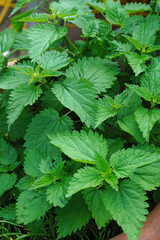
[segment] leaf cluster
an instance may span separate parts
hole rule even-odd
[[[116,221],[130,240],[137,240],[146,217],[150,201],[146,196],[146,192],[158,191],[160,184],[160,146],[159,142],[160,124],[160,59],[158,55],[160,47],[159,37],[160,33],[160,17],[156,6],[139,3],[128,3],[122,6],[120,1],[107,0],[103,2],[96,0],[64,0],[54,1],[47,6],[48,12],[42,13],[35,12],[43,2],[29,11],[15,16],[16,11],[33,0],[17,0],[16,6],[11,14],[13,27],[0,32],[0,182],[0,195],[1,201],[0,218],[33,227],[49,216],[54,218],[55,229],[54,236],[60,239],[77,232],[89,225],[92,220],[99,231],[106,228],[112,220]],[[71,23],[81,30],[81,40],[73,41],[68,37],[68,29]],[[27,54],[20,57],[11,68],[7,65],[12,53],[23,49]],[[32,28],[23,30],[24,22],[32,22],[36,23]],[[149,16],[129,15],[146,10]],[[96,18],[93,9],[99,12],[104,19]],[[9,55],[3,54],[9,50]]]

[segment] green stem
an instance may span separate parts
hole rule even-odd
[[[59,46],[56,48],[67,52],[73,55],[76,55],[74,53],[60,46]]]
[[[74,44],[68,37],[69,36],[65,36],[64,39],[66,39],[66,41],[72,46],[73,50],[74,48],[77,52],[78,50]]]

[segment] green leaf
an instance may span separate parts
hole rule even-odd
[[[137,49],[140,51],[142,47],[141,43],[137,40],[132,37],[128,36],[124,36],[129,42],[133,44],[136,48]]]
[[[136,141],[142,143],[142,145],[145,141],[145,139],[144,139],[140,130],[133,114],[132,115],[128,115],[124,117],[123,118],[123,119],[117,121],[117,122],[121,129],[129,134],[134,137]]]
[[[129,17],[129,15],[125,9],[124,9],[119,0],[115,2],[112,0],[107,0],[105,6],[106,4],[106,20],[112,24],[114,24],[118,25],[123,26],[123,24]]]
[[[102,175],[109,174],[110,174],[112,170],[111,169],[109,162],[106,161],[101,155],[96,152],[96,165],[98,170]]]
[[[47,23],[48,21],[49,15],[45,13],[34,13],[28,16],[25,16],[21,18],[19,18],[21,19],[16,21],[25,22],[34,22]]]
[[[118,71],[117,64],[106,59],[102,59],[98,57],[94,58],[92,57],[88,58],[84,57],[81,61],[79,58],[78,62],[73,64],[66,72],[67,79],[68,78],[72,78],[78,80],[84,79],[91,82],[97,91],[97,93],[103,92],[107,89],[111,87],[116,79],[115,75],[117,75]]]
[[[34,177],[38,177],[40,173],[39,166],[40,168],[39,164],[40,165],[42,159],[44,159],[44,157],[42,153],[36,149],[35,148],[31,148],[26,150],[26,155],[24,163],[24,170],[27,175]]]
[[[160,167],[160,161],[152,163],[151,164],[140,167],[136,169],[135,170],[130,176],[130,179],[139,185],[145,190],[150,191],[155,190],[157,186],[158,188],[160,185],[160,173],[159,175]]]
[[[22,61],[24,62],[19,62],[12,67],[12,68],[17,70],[23,74],[25,75],[29,75],[30,76],[34,74],[34,68],[33,70],[34,66],[31,62],[27,61]]]
[[[57,182],[51,185],[47,188],[46,193],[47,201],[55,207],[57,207],[57,206],[61,208],[62,208],[66,205],[67,201],[65,197],[67,190],[67,184],[66,186],[65,182],[59,183],[61,182]]]
[[[68,191],[67,189],[67,194],[66,196],[67,198],[78,192],[87,188],[94,187],[101,185],[104,179],[95,168],[91,167],[83,167],[85,168],[80,168],[73,176],[69,184]]]
[[[16,38],[14,42],[13,47],[14,49],[23,50],[27,50],[29,49],[28,34],[28,30],[24,29],[26,30],[23,30],[19,33],[17,33]]]
[[[126,54],[125,54],[127,58],[128,62],[132,68],[135,74],[135,76],[139,75],[140,73],[144,72],[147,67],[148,66],[144,63],[151,58],[149,57],[151,56],[144,54],[140,55],[135,52],[130,52]]]
[[[110,105],[107,99],[107,98],[104,97],[103,99],[99,98],[97,104],[96,120],[96,124],[95,129],[98,126],[107,119],[111,117],[114,117],[117,113],[116,109]]]
[[[10,174],[6,173],[1,173],[0,176],[0,198],[4,193],[4,192],[12,188],[16,182],[17,178],[17,175],[14,173]]]
[[[37,59],[38,59],[41,54],[46,50],[47,50],[52,43],[61,38],[67,34],[67,29],[64,27],[60,27],[56,29],[56,27],[49,23],[44,23],[46,24],[39,24],[34,26],[28,30],[28,38],[30,41],[30,47],[29,52],[32,58]]]
[[[152,61],[151,63],[145,72],[141,77],[140,79],[141,83],[141,87],[146,88],[152,93],[152,97],[153,96],[158,92],[159,94],[160,90],[159,92],[160,86],[160,79],[159,75],[160,71],[159,68],[160,70],[160,59],[159,57],[155,57]]]
[[[125,140],[115,139],[106,139],[108,144],[109,151],[108,152],[107,156],[109,159],[111,155],[121,149],[122,149],[126,141]]]
[[[21,190],[26,190],[30,189],[30,188],[34,182],[34,178],[30,176],[26,175],[20,179],[16,185],[16,187],[20,189]]]
[[[0,210],[0,217],[6,220],[11,221],[15,221],[16,217],[16,213],[15,204],[11,204],[5,207]]]
[[[125,180],[121,182],[121,183],[118,191],[113,190],[112,188],[108,186],[108,187],[103,193],[103,200],[104,204],[112,216],[114,220],[116,220],[119,226],[121,226],[123,230],[127,235],[128,239],[137,240],[138,240],[138,235],[140,235],[140,230],[139,228],[143,227],[143,226],[142,222],[146,221],[146,217],[144,216],[148,213],[147,209],[148,205],[145,201],[147,200],[145,193],[139,186],[128,180]]]
[[[160,28],[159,25],[160,20],[153,15],[146,19],[147,20],[143,22],[138,25],[133,32],[133,38],[141,44],[141,48],[143,49],[147,49],[145,48],[153,45],[155,41],[156,35],[155,35],[156,33],[159,29]]]
[[[94,9],[95,9],[101,13],[104,13],[105,9],[105,6],[103,2],[97,2],[97,0],[87,0],[87,4],[88,4]]]
[[[139,149],[138,147],[136,148],[129,148],[125,150],[125,149],[120,150],[113,154],[110,159],[110,163],[112,167],[114,172],[118,178],[121,178],[130,177],[131,174],[137,169],[144,166],[144,167],[147,166],[151,165],[151,167],[154,162],[160,162],[160,153],[155,150],[151,152],[151,151],[146,148],[142,149]]]
[[[147,101],[151,101],[152,97],[152,93],[147,88],[138,86],[139,85],[126,84],[125,85],[131,89],[138,95],[143,98]]]
[[[150,132],[152,129],[155,123],[159,120],[160,120],[160,109],[155,109],[149,110],[146,108],[141,107],[139,108],[135,111],[135,118],[142,133],[144,138],[145,138],[147,142],[149,142],[149,138]]]
[[[125,36],[137,49],[142,51],[143,52],[147,51],[147,48],[153,46],[154,43],[156,38],[156,34],[159,29],[159,24],[160,20],[158,16],[152,15],[149,16],[138,23],[134,28],[132,36],[133,37]]]
[[[35,189],[43,187],[50,185],[53,181],[53,180],[52,176],[48,175],[44,175],[44,176],[39,177],[33,184],[30,189],[32,190]]]
[[[141,100],[139,96],[137,95],[132,91],[128,89],[124,91],[121,94],[116,96],[115,99],[119,103],[124,105],[124,107],[118,109],[118,115],[117,113],[118,120],[117,122],[121,129],[129,134],[135,138],[137,142],[144,143],[145,141],[145,139],[144,139],[136,121],[134,115],[135,110],[139,107],[141,106]]]
[[[38,99],[42,92],[42,88],[41,90],[40,86],[34,86],[34,84],[30,84],[29,86],[25,84],[23,85],[21,85],[11,92],[8,104],[8,119],[9,129],[10,127],[20,115],[23,110],[25,106],[29,105],[33,105],[37,99]]]
[[[3,69],[4,65],[4,62],[5,58],[3,54],[1,52],[0,54],[0,70]]]
[[[64,154],[65,154],[75,161],[86,163],[95,164],[96,159],[95,155],[95,151],[100,154],[105,158],[108,150],[108,148],[106,140],[100,135],[96,132],[95,133],[90,130],[88,133],[84,131],[79,132],[75,131],[71,132],[66,131],[65,133],[60,133],[56,135],[51,136],[50,134],[49,138],[51,139],[51,143],[60,148]]]
[[[62,110],[63,106],[58,100],[54,94],[50,91],[50,89],[48,90],[43,92],[44,95],[41,97],[42,103],[42,107],[45,108],[52,108],[58,111]]]
[[[70,58],[69,58],[67,53],[65,52],[61,52],[61,53],[57,51],[53,50],[55,51],[50,51],[45,53],[40,56],[38,60],[37,60],[39,64],[40,64],[43,69],[50,70],[57,70],[62,68],[66,66],[70,63]]]
[[[84,200],[81,195],[81,194],[76,195],[72,197],[72,198],[67,204],[64,208],[57,208],[56,211],[56,215],[57,213],[56,219],[58,227],[58,238],[67,237],[65,236],[70,235],[73,233],[71,232],[76,232],[79,228],[79,230],[89,222],[90,218],[90,213]]]
[[[139,2],[138,3],[136,2],[132,2],[130,3],[126,3],[124,6],[124,8],[129,14],[134,13],[141,12],[150,11],[152,10],[149,4],[147,4]]]
[[[24,145],[29,148],[34,148],[40,151],[45,154],[45,155],[50,157],[53,158],[57,155],[60,155],[60,151],[51,144],[49,138],[48,139],[48,134],[54,135],[58,132],[63,132],[66,130],[70,130],[73,128],[73,124],[71,119],[67,116],[62,116],[60,117],[58,112],[56,110],[52,109],[44,109],[46,110],[42,111],[33,118],[31,123],[30,123],[26,133],[25,137],[24,137],[26,141]]]
[[[121,119],[127,115],[132,115],[135,111],[137,108],[141,106],[141,100],[139,96],[135,95],[135,93],[129,89],[127,89],[120,94],[115,96],[115,101],[121,105],[123,105],[123,107],[119,108],[118,111],[118,119]]]
[[[45,215],[45,214],[51,207],[47,201],[46,200],[46,194],[45,190],[37,191],[31,191],[27,190],[25,191],[24,191],[19,195],[18,200],[16,206],[16,210],[18,221],[18,223],[24,223],[25,225],[36,220],[38,220]]]
[[[105,205],[103,201],[103,191],[101,190],[90,188],[92,189],[86,189],[83,193],[84,198],[88,206],[88,207],[92,214],[93,219],[94,218],[97,225],[98,229],[100,229],[106,225],[112,218],[112,217],[108,210],[107,210]]]
[[[0,32],[0,52],[4,53],[6,51],[11,49],[9,48],[11,48],[16,36],[16,35],[15,31],[11,28],[7,28],[2,32]]]
[[[39,169],[41,173],[46,174],[50,174],[51,176],[54,170],[53,169],[53,164],[50,159],[46,158],[48,159],[43,160],[45,159],[42,159],[39,165]]]
[[[11,17],[13,15],[25,5],[28,3],[35,1],[33,0],[17,0],[16,5],[13,9],[12,13],[11,11]]]
[[[24,109],[20,116],[19,117],[12,125],[9,132],[9,137],[12,141],[19,140],[21,138],[23,138],[26,132],[26,129],[28,125],[31,121],[32,115],[30,111],[28,110],[30,109]]]
[[[80,15],[84,15],[91,12],[91,9],[88,8],[90,7],[85,4],[89,1],[85,0],[84,1],[78,0],[77,1],[71,0],[61,0],[57,2],[53,2],[50,4],[50,8],[52,11],[52,13],[56,13],[60,19],[61,18],[67,20],[67,16],[70,17],[70,15],[72,19]]]
[[[0,76],[0,88],[5,89],[16,89],[14,88],[18,87],[23,84],[27,84],[29,82],[30,78],[30,77],[23,74],[18,71],[13,69],[9,69],[1,78]]]
[[[96,153],[96,163],[98,171],[99,171],[107,183],[112,187],[117,190],[118,188],[118,180],[115,175],[112,171],[112,167],[111,169],[109,162],[107,162],[103,157],[102,158],[100,154]]]
[[[93,38],[97,37],[98,40],[108,40],[108,36],[111,32],[111,29],[109,24],[105,22],[103,21],[105,20],[97,19],[98,18],[92,19],[92,18],[88,20],[84,25],[82,29],[82,33],[84,38],[89,38],[87,37]]]
[[[17,154],[16,150],[3,139],[1,137],[0,142],[0,164],[5,165],[5,166],[9,165],[17,160]]]
[[[90,125],[94,126],[95,122],[95,109],[96,111],[95,102],[95,98],[97,97],[95,89],[91,83],[85,80],[79,80],[75,81],[75,79],[68,79],[61,83],[55,82],[52,90],[53,92],[61,103],[66,107],[75,112],[80,118],[82,122],[86,122],[84,123],[89,127]]]
[[[7,119],[7,115],[5,111],[5,108],[1,108],[0,111],[0,138],[5,136],[8,131]]]

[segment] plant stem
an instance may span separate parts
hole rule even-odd
[[[64,39],[66,39],[66,41],[72,46],[73,50],[74,48],[77,52],[78,50],[74,44],[68,37],[69,36],[65,36]]]

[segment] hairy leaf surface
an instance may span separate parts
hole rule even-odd
[[[75,131],[71,132],[66,131],[65,133],[61,133],[51,136],[50,134],[51,143],[58,147],[68,156],[72,159],[76,161],[93,164],[95,164],[95,158],[96,160],[95,153],[96,150],[98,154],[99,152],[105,159],[108,149],[108,148],[106,140],[100,135],[96,132],[95,133],[90,130],[88,133],[84,131],[79,132]]]
[[[90,213],[84,200],[81,195],[81,194],[76,195],[72,197],[72,198],[67,204],[64,208],[57,208],[56,211],[57,217],[56,215],[56,220],[58,223],[58,237],[60,238],[65,237],[73,232],[76,232],[79,228],[79,230],[89,222],[90,218]],[[74,222],[73,220],[74,218]]]
[[[118,191],[113,190],[112,188],[108,186],[106,190],[105,190],[103,194],[103,198],[104,204],[112,216],[122,228],[124,232],[125,233],[126,233],[128,238],[134,240],[138,240],[138,235],[140,234],[140,230],[139,228],[143,227],[143,226],[142,222],[146,221],[146,217],[144,216],[148,213],[147,209],[148,205],[145,201],[147,200],[145,193],[139,186],[128,180],[125,180],[121,182],[121,183]]]

